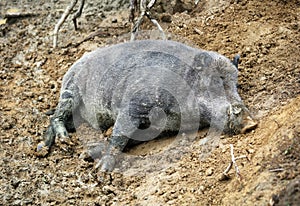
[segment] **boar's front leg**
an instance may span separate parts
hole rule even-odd
[[[58,105],[53,116],[50,121],[50,125],[49,125],[45,134],[44,135],[44,140],[38,144],[37,148],[37,152],[38,152],[43,149],[41,148],[46,148],[48,151],[53,144],[54,144],[55,140],[56,137],[60,139],[62,142],[69,143],[70,141],[68,135],[68,131],[70,132],[75,130],[75,127],[74,127],[72,115],[74,106],[74,91],[68,90],[64,90],[61,95]]]

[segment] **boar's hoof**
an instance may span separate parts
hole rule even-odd
[[[102,157],[99,163],[100,163],[101,166],[100,171],[103,172],[109,172],[113,171],[113,170],[115,166],[115,157],[111,155],[106,155]]]

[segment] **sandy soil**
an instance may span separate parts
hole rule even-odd
[[[162,167],[158,167],[152,171],[148,170],[153,154],[162,150],[170,144],[173,138],[157,140],[131,148],[127,154],[143,156],[145,160],[134,173],[124,173],[116,171],[110,174],[99,174],[94,168],[95,164],[92,159],[80,157],[86,146],[77,134],[70,134],[74,144],[63,149],[58,145],[53,147],[50,154],[44,158],[37,157],[34,152],[35,146],[41,139],[50,118],[45,112],[56,107],[62,77],[69,67],[86,52],[105,45],[122,41],[129,36],[120,36],[129,32],[128,8],[114,13],[99,3],[89,2],[79,20],[79,31],[74,31],[71,19],[63,25],[59,38],[59,48],[52,49],[52,32],[68,1],[24,1],[1,1],[0,42],[0,86],[0,205],[169,205],[300,205],[300,18],[300,1],[295,0],[287,1],[282,0],[268,1],[252,0],[226,1],[222,0],[200,1],[197,7],[192,6],[191,1],[172,1],[171,5],[159,1],[153,12],[166,32],[180,40],[204,49],[216,51],[231,58],[239,52],[241,59],[238,90],[241,96],[259,122],[258,129],[244,135],[222,136],[219,146],[212,151],[206,159],[200,158],[203,147],[198,143],[205,135],[207,131],[200,131],[196,139],[190,142],[189,149],[176,161],[165,160]],[[228,180],[221,180],[220,176],[230,162],[230,144],[234,145],[235,156],[246,155],[249,160],[243,159],[237,161],[242,178],[235,177],[234,169],[230,171]],[[4,24],[4,15],[12,8],[35,15],[7,19]],[[149,22],[145,21],[142,29],[155,29]]]

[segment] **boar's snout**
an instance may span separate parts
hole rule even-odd
[[[243,127],[242,126],[241,133],[243,134],[256,128],[257,127],[257,123],[250,115],[248,116],[244,119],[242,123]]]
[[[256,120],[253,119],[248,109],[242,104],[234,104],[229,107],[228,112],[229,119],[228,120],[228,127],[226,131],[226,133],[232,134],[245,133],[254,129],[257,127],[257,123]]]

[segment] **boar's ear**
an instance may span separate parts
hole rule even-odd
[[[236,55],[232,61],[232,63],[235,67],[236,65],[237,70],[238,69],[239,59],[240,59],[240,55]]]

